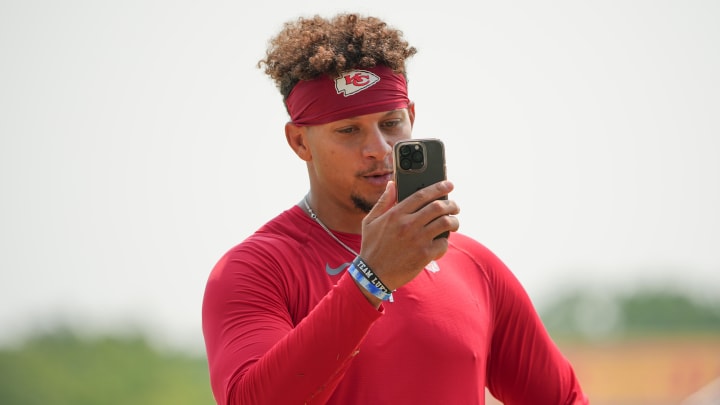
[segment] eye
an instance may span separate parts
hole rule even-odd
[[[351,134],[355,132],[356,131],[356,127],[352,126],[347,126],[349,127],[345,127],[339,128],[335,131],[342,134]]]
[[[400,125],[401,121],[402,120],[396,119],[392,120],[391,120],[383,122],[383,127],[390,128],[396,127],[396,126]]]

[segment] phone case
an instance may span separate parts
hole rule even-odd
[[[442,140],[429,138],[427,139],[414,139],[397,142],[394,147],[394,173],[398,203],[418,190],[435,183],[446,179],[446,170],[444,146]],[[447,232],[439,236],[448,237]],[[446,195],[441,199],[447,199]]]
[[[401,201],[416,191],[427,186],[446,179],[446,175],[444,146],[441,140],[435,139],[414,139],[397,142],[394,147],[395,179],[397,190],[397,200]],[[402,155],[401,151],[404,145],[410,146],[410,155]],[[418,153],[422,155],[412,155]]]

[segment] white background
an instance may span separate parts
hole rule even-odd
[[[64,323],[94,330],[148,330],[159,341],[202,352],[200,309],[206,277],[220,256],[266,221],[298,201],[308,189],[305,167],[284,142],[283,125],[287,119],[278,90],[255,64],[263,57],[267,41],[290,18],[350,10],[379,16],[400,29],[419,52],[409,63],[410,95],[417,105],[416,137],[440,137],[446,142],[449,178],[457,185],[452,197],[461,205],[461,230],[486,244],[508,263],[539,306],[576,285],[611,294],[645,285],[674,285],[706,298],[720,292],[720,3],[712,0],[443,2],[421,7],[418,2],[369,0],[361,3],[320,1],[247,3],[238,1],[0,1],[0,343],[15,342],[31,329]]]

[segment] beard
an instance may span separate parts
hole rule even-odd
[[[357,195],[352,194],[351,197],[355,207],[367,214],[371,211],[375,204],[368,201]]]
[[[352,192],[351,193],[350,197],[355,207],[366,214],[370,212],[377,202],[379,195],[376,197],[375,201],[372,202],[361,196],[358,193]],[[388,160],[390,161],[378,162],[372,167],[357,173],[357,176],[365,176],[369,174],[383,170],[390,172],[393,172],[392,160]]]

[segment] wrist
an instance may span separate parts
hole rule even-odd
[[[380,279],[358,254],[348,269],[348,272],[352,277],[363,289],[363,290],[381,301],[387,301],[392,300],[392,292]]]

